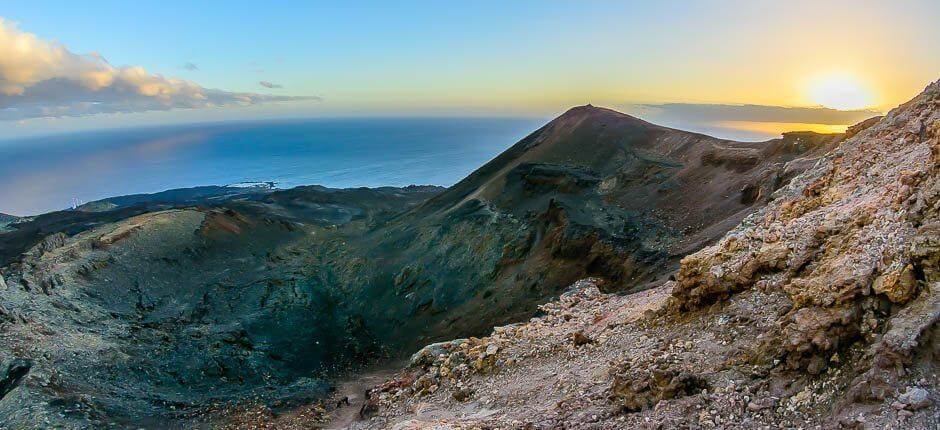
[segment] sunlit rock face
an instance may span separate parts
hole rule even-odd
[[[787,366],[817,374],[827,369],[832,356],[859,338],[870,341],[884,335],[877,347],[880,361],[908,360],[921,335],[935,323],[938,307],[936,296],[938,247],[938,146],[940,127],[940,83],[934,83],[920,95],[878,120],[852,130],[852,137],[775,196],[775,201],[732,230],[717,244],[685,258],[678,273],[671,309],[675,312],[691,311],[724,299],[737,292],[753,288],[784,291],[794,304],[784,320],[782,353]],[[881,332],[890,316],[892,329],[886,333]],[[873,368],[874,377],[886,377]]]

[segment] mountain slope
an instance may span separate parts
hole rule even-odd
[[[590,276],[602,278],[607,291],[635,290],[668,273],[681,256],[716,238],[769,199],[770,194],[836,144],[842,136],[792,132],[783,138],[759,143],[734,142],[657,126],[608,109],[585,106],[569,110],[441,194],[357,238],[352,238],[328,258],[336,262],[333,272],[360,303],[367,321],[395,321],[375,330],[406,349],[416,346],[415,340],[485,332],[495,323],[521,319],[535,311],[537,304],[557,294],[577,279]],[[373,301],[387,304],[380,314],[369,314]]]
[[[713,245],[684,258],[673,279],[644,292],[623,296],[600,293],[597,280],[581,280],[559,299],[542,307],[542,315],[525,323],[499,327],[485,338],[460,339],[424,347],[401,374],[369,391],[363,421],[351,423],[354,428],[855,428],[934,429],[940,427],[940,329],[940,80],[913,99],[855,134],[774,194],[770,203],[752,214]]]
[[[422,187],[334,190],[316,186],[243,193],[225,189],[203,188],[113,199],[78,210],[37,215],[0,236],[5,264],[0,271],[0,362],[7,363],[0,376],[16,389],[0,396],[0,417],[14,423],[48,422],[52,425],[94,426],[113,421],[127,426],[171,422],[183,427],[206,420],[226,419],[226,405],[247,403],[277,410],[318,401],[341,371],[406,355],[431,340],[486,333],[493,325],[526,319],[580,277],[597,276],[604,291],[640,291],[665,278],[681,257],[714,239],[769,200],[771,193],[811,164],[844,136],[795,133],[763,143],[739,143],[657,126],[607,109],[586,106],[569,110],[448,190]]]

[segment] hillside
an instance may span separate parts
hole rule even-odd
[[[583,276],[596,277],[603,292],[641,291],[664,282],[682,257],[713,241],[772,199],[772,194],[838,144],[845,136],[796,133],[761,143],[734,142],[657,126],[607,109],[585,106],[567,111],[449,189],[419,187],[335,190],[316,186],[245,192],[218,186],[108,199],[83,208],[31,217],[0,236],[5,264],[0,271],[0,361],[4,364],[0,416],[10,423],[93,427],[105,423],[133,426],[230,422],[241,407],[261,407],[269,411],[290,411],[319,404],[337,379],[364,366],[392,362],[435,340],[485,334],[495,325],[525,320]]]
[[[7,230],[8,225],[18,220],[19,218],[15,216],[2,213],[0,213],[0,232],[3,232]]]
[[[734,142],[657,126],[608,109],[585,106],[574,108],[539,129],[455,185],[421,205],[358,238],[349,238],[349,245],[329,256],[338,263],[333,272],[356,292],[351,296],[364,299],[362,312],[369,312],[375,300],[387,304],[382,313],[366,319],[396,318],[396,323],[383,332],[388,342],[409,349],[427,341],[460,334],[484,334],[494,323],[514,321],[532,314],[546,298],[556,296],[574,281],[590,275],[604,280],[604,291],[638,291],[673,270],[682,256],[714,240],[768,200],[770,194],[834,146],[843,136],[793,132],[782,138],[760,143]]]
[[[359,421],[345,422],[355,428],[844,428],[934,429],[940,427],[939,328],[940,304],[940,80],[917,97],[860,130],[772,196],[771,202],[746,218],[714,244],[683,258],[675,276],[649,290],[624,296],[601,293],[594,278],[577,282],[559,299],[541,307],[541,315],[523,323],[495,328],[490,336],[454,340],[425,347],[413,356],[407,369],[370,390]]]

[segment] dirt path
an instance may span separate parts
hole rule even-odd
[[[329,429],[345,429],[361,419],[360,411],[366,400],[365,391],[391,378],[403,365],[402,361],[384,364],[364,371],[338,384],[336,393],[333,399],[340,406],[333,411],[330,423],[324,428]]]

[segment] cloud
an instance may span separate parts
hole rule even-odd
[[[278,84],[273,83],[266,81],[260,81],[259,84],[260,85],[267,88],[272,89],[282,88],[282,86]]]
[[[732,121],[790,123],[840,125],[853,124],[881,113],[873,110],[861,110],[843,111],[821,107],[791,107],[759,105],[668,103],[666,104],[646,104],[628,105],[626,108],[640,115],[682,122],[714,123]]]
[[[181,67],[184,69],[190,71],[198,71],[199,67],[195,64],[191,62],[187,62]]]
[[[61,44],[45,41],[30,33],[21,31],[12,23],[0,18],[0,120],[15,120],[31,118],[79,116],[107,113],[136,112],[185,108],[202,108],[255,105],[261,103],[320,99],[316,97],[277,96],[251,93],[232,92],[216,89],[208,89],[190,81],[149,73],[140,66],[113,66],[97,53],[82,55],[73,53]]]

